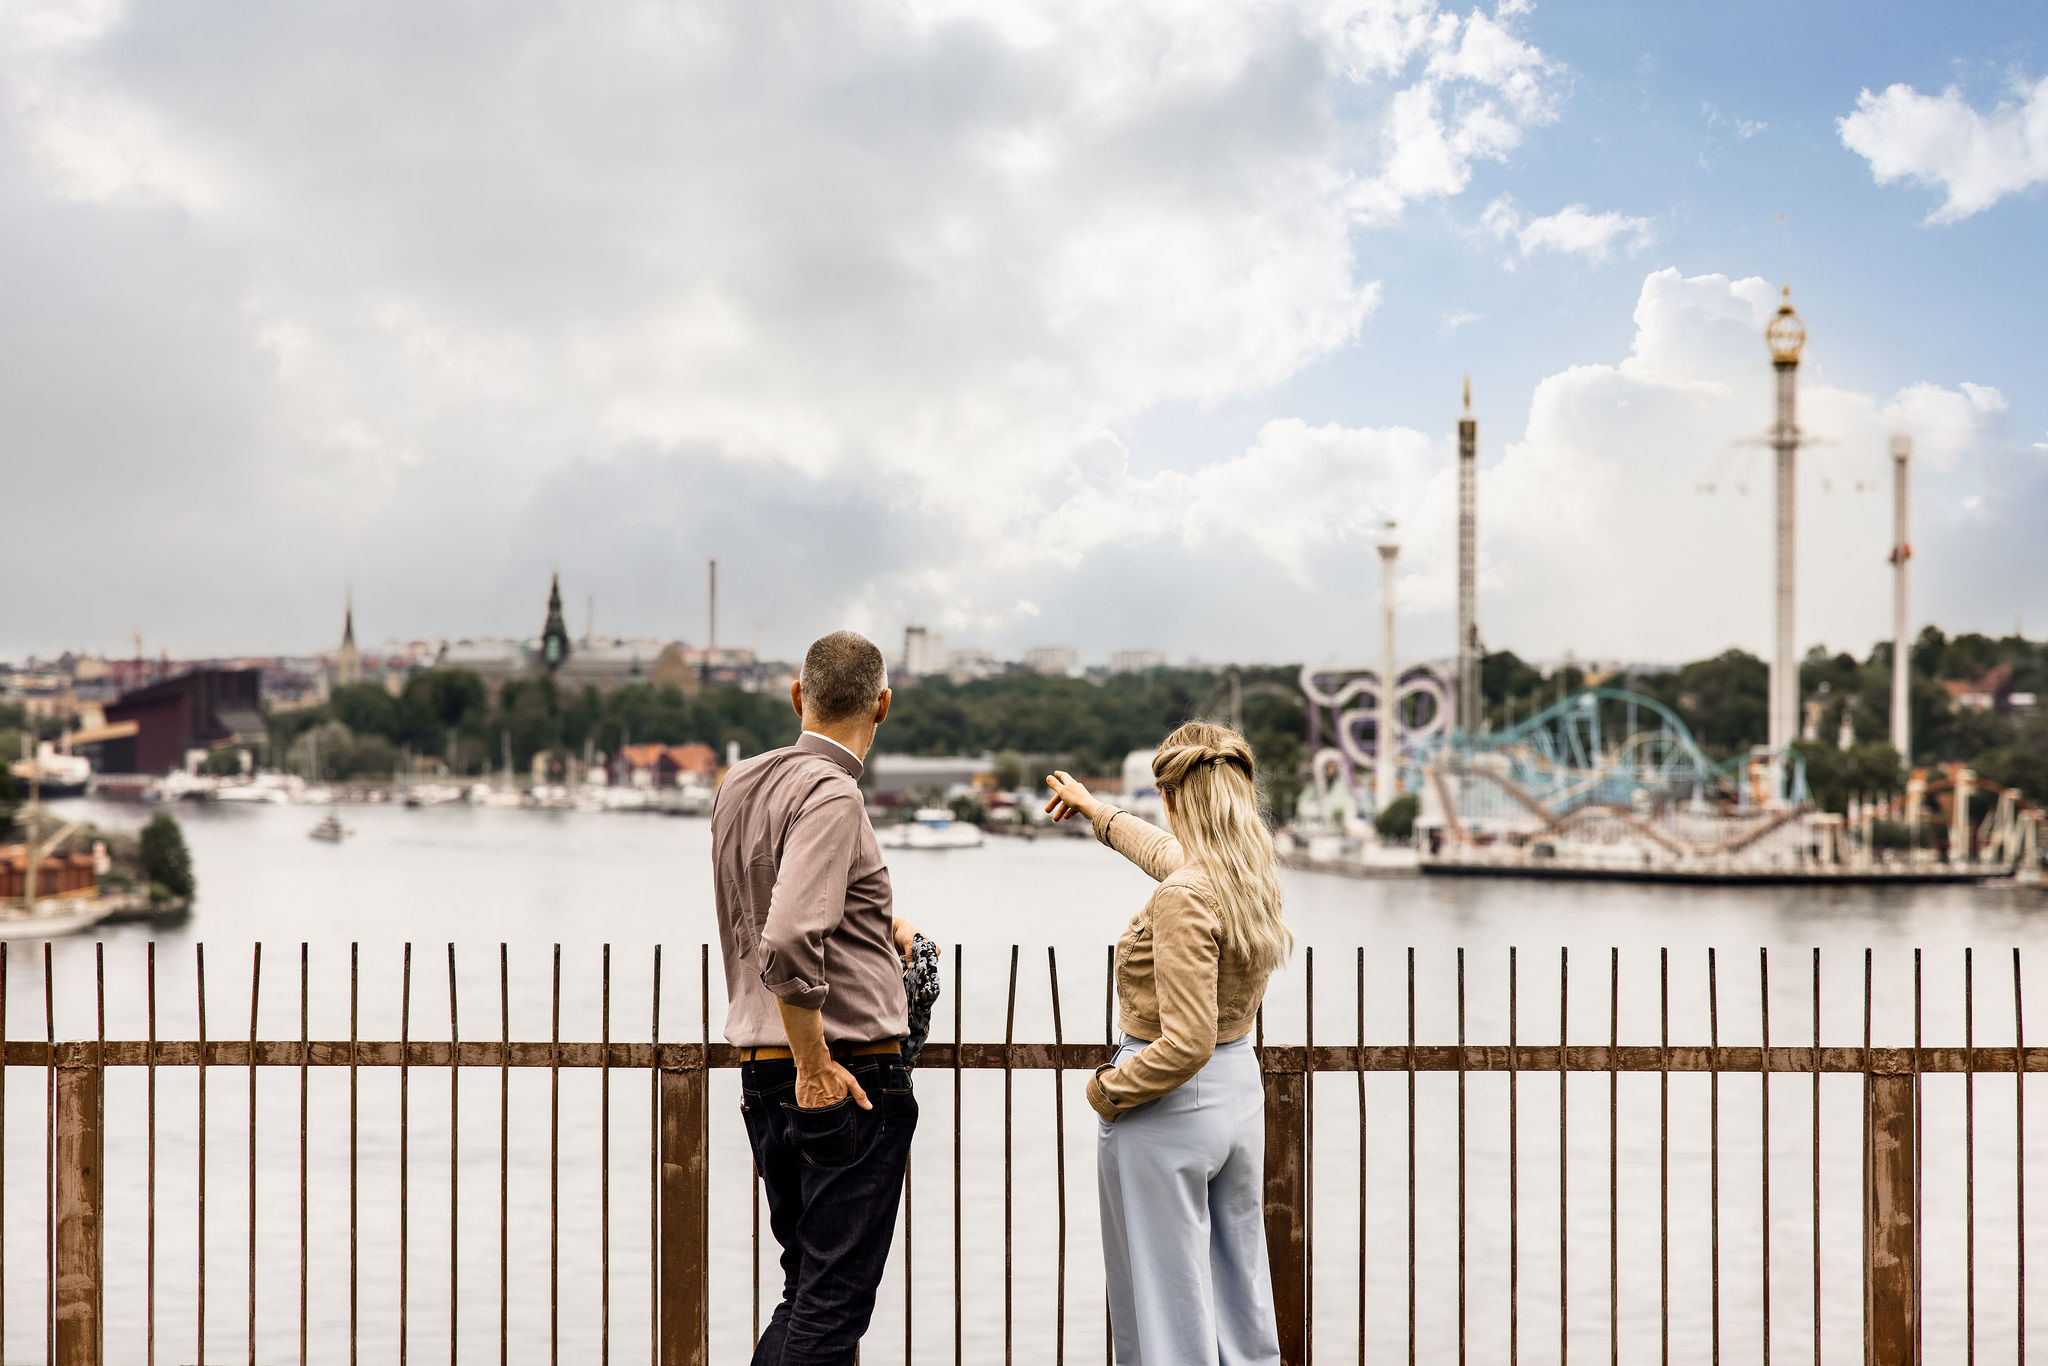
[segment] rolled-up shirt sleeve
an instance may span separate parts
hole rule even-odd
[[[824,943],[844,918],[849,877],[864,814],[856,794],[835,792],[819,796],[798,813],[790,827],[779,864],[760,945],[761,981],[774,996],[800,1009],[821,1010],[829,993],[824,966]]]

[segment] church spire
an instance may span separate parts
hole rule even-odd
[[[563,613],[558,572],[552,575],[546,620],[543,628],[541,644],[543,661],[551,673],[569,658],[570,639]]]
[[[353,630],[352,588],[345,598],[344,632],[335,660],[333,681],[338,685],[353,685],[362,682],[361,661]]]

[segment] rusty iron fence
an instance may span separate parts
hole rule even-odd
[[[1929,1312],[1939,1313],[1972,1363],[1979,1343],[1979,1150],[2001,1154],[2010,1175],[2010,1277],[2001,1253],[1999,1343],[2026,1361],[2026,1073],[2048,1070],[2048,1049],[2025,1046],[2020,953],[2011,954],[2012,1045],[1978,1043],[1975,964],[1962,955],[1962,1039],[1924,1042],[1920,954],[1912,955],[1911,1045],[1874,1046],[1871,954],[1861,958],[1862,1038],[1823,1046],[1820,951],[1810,959],[1812,1012],[1792,1043],[1772,1034],[1769,953],[1742,967],[1757,991],[1756,1043],[1723,1043],[1723,963],[1704,953],[1705,1034],[1672,1041],[1670,954],[1657,955],[1656,1041],[1623,1043],[1621,954],[1600,963],[1593,990],[1607,1005],[1605,1040],[1570,1041],[1572,962],[1565,951],[1533,973],[1507,949],[1505,1039],[1467,1039],[1466,955],[1456,952],[1450,1040],[1418,1038],[1415,950],[1406,953],[1405,1034],[1390,1041],[1368,1037],[1366,950],[1348,962],[1349,1039],[1317,1038],[1313,950],[1297,962],[1304,996],[1299,1043],[1258,1043],[1266,1093],[1266,1221],[1283,1358],[1559,1361],[1657,1357],[1719,1363],[1728,1329],[1731,1359],[1863,1359],[1886,1366],[1922,1360]],[[248,1013],[230,1034],[208,1026],[204,947],[195,950],[196,1027],[191,1038],[159,1038],[156,946],[148,947],[141,1038],[108,1038],[105,958],[95,949],[92,1037],[59,1039],[49,946],[41,948],[41,1001],[8,1001],[7,945],[0,944],[0,1059],[18,1097],[0,1084],[0,1148],[15,1184],[40,1180],[43,1209],[10,1207],[0,1180],[0,1345],[25,1284],[41,1287],[40,1359],[50,1363],[358,1360],[362,1266],[396,1274],[396,1358],[478,1360],[478,1332],[495,1339],[497,1360],[560,1360],[565,1169],[596,1177],[598,1361],[709,1362],[731,1228],[714,1231],[713,1166],[713,1076],[738,1067],[735,1049],[712,1041],[710,953],[695,954],[696,1038],[662,1039],[661,950],[648,959],[646,1039],[612,1037],[612,950],[603,951],[599,1038],[563,1039],[561,951],[553,957],[549,1038],[513,1038],[509,954],[499,946],[495,1028],[463,1030],[454,946],[446,950],[447,1016],[442,1038],[416,1036],[412,947],[405,947],[397,1039],[359,1035],[359,956],[350,950],[347,1039],[312,1036],[307,947],[296,954],[296,1031],[263,1034],[264,948],[250,948]],[[1016,1039],[1020,951],[1011,948],[1002,1040],[962,1037],[963,954],[951,954],[952,1029],[939,1025],[917,1072],[921,1092],[952,1098],[951,1123],[920,1132],[899,1222],[901,1339],[869,1337],[867,1361],[1084,1358],[1073,1324],[1100,1319],[1099,1281],[1069,1287],[1070,1248],[1068,1090],[1111,1055],[1112,1000],[1104,993],[1103,1042],[1069,1040],[1056,952],[1046,951],[1052,1039]],[[967,1269],[964,1185],[992,1197],[997,1174],[966,1158],[963,1088],[975,1073],[1001,1073],[1001,1331],[996,1335],[993,1277]],[[1027,1189],[1025,1219],[1051,1225],[1051,1322],[1019,1323],[1019,1266],[1017,1141],[1051,1132],[1051,1189]],[[244,1256],[228,1268],[241,1322],[208,1319],[209,1146],[247,1155],[235,1198]],[[314,1217],[309,1156],[318,1076],[346,1077],[346,1227]],[[496,1181],[476,1181],[462,1161],[462,1079],[496,1073]],[[415,1275],[415,1175],[432,1163],[445,1175],[442,1280]],[[513,1138],[540,1125],[539,1104],[514,1106],[514,1073],[547,1076],[545,1248],[539,1242],[538,1166],[514,1183]],[[1945,1175],[1936,1198],[1965,1230],[1943,1254],[1938,1305],[1926,1289],[1927,1172],[1961,1167],[1960,1200]],[[614,1149],[647,1166],[631,1197],[639,1263],[626,1278],[613,1261]],[[261,1087],[296,1095],[296,1165],[258,1162]],[[308,1315],[314,1253],[336,1260],[346,1239],[347,1336]],[[950,1277],[933,1259],[914,1193],[950,1162]],[[1655,1113],[1654,1201],[1623,1198],[1624,1130]],[[596,1151],[564,1151],[564,1077],[596,1075]],[[1822,1315],[1838,1243],[1852,1243],[1861,1301],[1853,1333]],[[445,1151],[416,1154],[414,1082],[430,1075],[446,1086]],[[195,1150],[192,1187],[160,1210],[159,1146],[173,1132]],[[1773,1232],[1786,1226],[1786,1181],[1804,1213],[1811,1267],[1772,1266]],[[143,1165],[139,1213],[109,1192],[109,1138]],[[1859,1162],[1854,1217],[1823,1224],[1823,1192],[1843,1162]],[[511,1325],[522,1291],[546,1261],[546,1338]],[[763,1245],[757,1180],[749,1228],[752,1332],[763,1323]],[[1823,1136],[1823,1084],[1858,1086],[1857,1121]],[[1938,1092],[1963,1129],[1928,1165],[1927,1095]],[[1530,1042],[1521,1001],[1535,980],[1556,1006],[1552,1041]],[[161,1352],[160,1286],[189,1286],[191,1318]],[[465,1200],[496,1206],[488,1257],[463,1246]],[[396,1113],[364,1123],[363,1078],[396,1074]],[[396,1160],[396,1189],[369,1194],[358,1156],[373,1146]],[[1979,1132],[1980,1089],[2009,1089],[2009,1134]],[[1757,1141],[1737,1160],[1722,1118],[1737,1088]],[[1811,1151],[1801,1163],[1772,1148],[1773,1092],[1780,1131],[1804,1121]],[[122,1275],[143,1286],[141,1317],[109,1315],[108,1286]],[[1604,1224],[1606,1286],[1584,1284],[1587,1224]],[[614,1328],[614,1279],[638,1295],[633,1342]],[[1738,1235],[1758,1253],[1739,1292],[1723,1240]],[[396,1197],[396,1226],[365,1240],[365,1206]],[[1348,1126],[1339,1166],[1318,1174],[1315,1141]],[[1019,1074],[1050,1074],[1050,1108],[1017,1099]],[[1387,1195],[1388,1125],[1398,1166],[1396,1218],[1367,1208]],[[480,1269],[496,1325],[463,1321]],[[170,1221],[193,1225],[190,1260],[162,1253]],[[241,1093],[233,1132],[207,1116],[223,1087]],[[1673,1130],[1673,1089],[1705,1083],[1687,1121]],[[1605,1112],[1587,1133],[1585,1087],[1605,1081]],[[1572,1319],[1574,1296],[1605,1309],[1604,1332]],[[296,1239],[297,1259],[259,1232],[259,1212]],[[21,1263],[29,1219],[41,1221],[40,1265]],[[40,1082],[42,1112],[21,1115],[22,1077]],[[1454,1222],[1455,1257],[1417,1252]],[[191,1080],[176,1109],[158,1094],[166,1074]],[[1655,1089],[1655,1107],[1622,1102],[1624,1080]],[[1542,1340],[1523,1329],[1538,1307],[1531,1276],[1545,1285]],[[1467,1165],[1481,1148],[1502,1169],[1482,1181]],[[1788,1329],[1784,1288],[1811,1280]],[[1674,1227],[1680,1231],[1686,1284],[1673,1290]],[[1573,1182],[1605,1159],[1605,1191]],[[615,1102],[632,1095],[634,1125],[614,1125]],[[1555,1096],[1541,1135],[1523,1121]],[[297,1310],[295,1350],[276,1323]],[[431,1305],[433,1342],[410,1319]],[[1088,1359],[1109,1344],[1089,1323]],[[15,1037],[26,1014],[41,1037]],[[1674,1145],[1688,1173],[1673,1184]]]

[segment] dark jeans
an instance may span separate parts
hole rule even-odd
[[[781,1060],[742,1064],[743,1113],[756,1166],[766,1190],[772,1232],[783,1249],[784,1292],[752,1358],[754,1366],[851,1366],[872,1314],[876,1291],[889,1250],[918,1110],[908,1070],[896,1055],[842,1058],[874,1107],[864,1111],[849,1097],[824,1110],[803,1110],[796,1105],[794,1064]]]

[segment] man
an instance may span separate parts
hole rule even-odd
[[[790,696],[803,728],[797,743],[745,761],[728,771],[712,817],[715,892],[729,1000],[725,1037],[741,1049],[744,1120],[782,1255],[784,1292],[752,1358],[757,1366],[851,1366],[868,1323],[889,1246],[918,1110],[900,1048],[908,1026],[900,954],[908,955],[915,928],[893,916],[890,881],[857,784],[866,755],[891,703],[878,647],[856,633],[840,630],[811,644]]]

